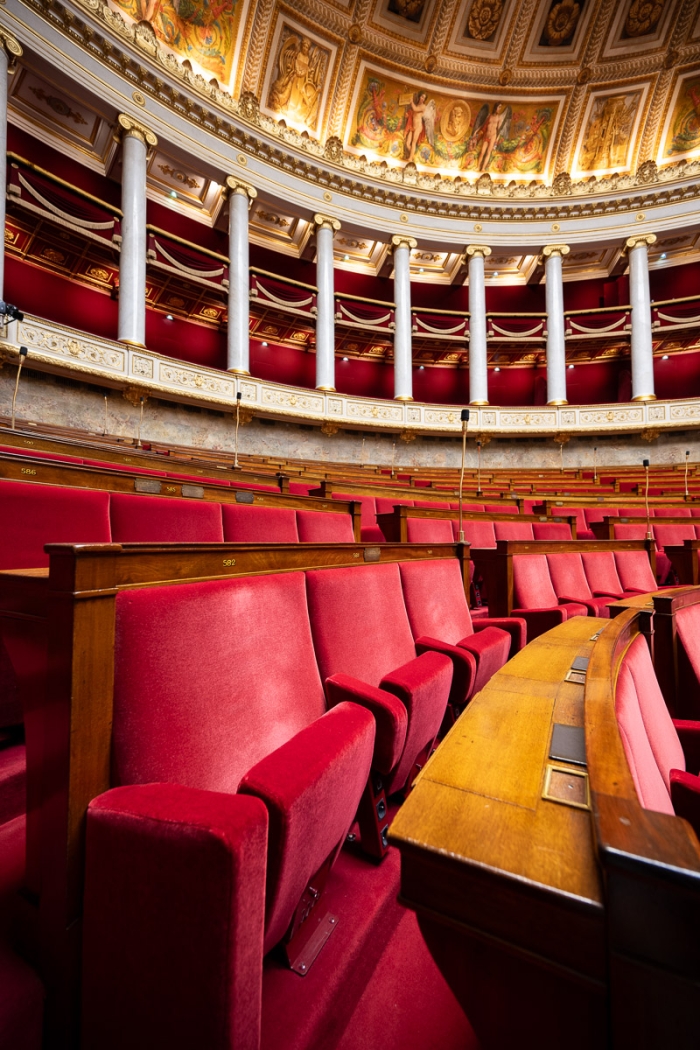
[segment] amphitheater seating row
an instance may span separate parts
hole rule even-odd
[[[38,772],[41,814],[29,824],[28,878],[43,902],[45,958],[56,962],[45,974],[52,997],[60,996],[71,961],[69,929],[82,909],[82,839],[68,832],[88,811],[84,909],[83,1045],[87,1048],[221,1045],[214,1032],[237,1032],[242,1046],[259,1046],[261,1024],[289,1023],[277,990],[283,981],[271,949],[283,942],[289,963],[304,973],[312,958],[308,935],[331,921],[323,916],[323,884],[336,907],[352,911],[353,880],[362,860],[338,856],[358,810],[362,845],[374,856],[385,853],[391,793],[404,792],[431,750],[459,671],[463,701],[525,641],[523,622],[470,624],[458,551],[413,548],[407,562],[399,548],[381,550],[378,564],[357,562],[363,548],[306,549],[311,565],[336,560],[338,567],[261,573],[260,551],[236,547],[236,567],[222,579],[221,558],[209,552],[189,554],[187,583],[179,583],[179,550],[143,548],[58,548],[51,551],[50,647],[69,674],[53,668],[51,704],[40,707],[38,739],[52,739],[51,760],[28,735],[29,773]],[[334,936],[350,937],[358,964],[366,943],[362,917],[357,931],[342,912]],[[76,651],[83,652],[81,673],[70,681]],[[55,715],[65,704],[74,712],[69,725]],[[88,745],[92,754],[89,772],[77,758]],[[100,580],[99,597],[84,586],[87,579]],[[324,950],[317,965],[330,965],[334,954]],[[334,1012],[337,1004],[323,994],[321,1007]],[[141,585],[120,586],[126,572]],[[89,610],[98,601],[100,631]]]
[[[48,543],[169,542],[354,542],[351,515],[285,507],[266,507],[176,499],[167,497],[120,493],[0,480],[0,500],[3,504],[0,519],[0,569],[40,567],[49,564],[43,546]]]

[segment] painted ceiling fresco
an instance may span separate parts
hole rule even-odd
[[[415,165],[416,169],[473,182],[487,174],[493,181],[550,182],[562,172],[577,178],[631,172],[650,159],[662,166],[700,155],[700,5],[694,0],[383,0],[308,0],[304,3],[269,0],[107,0],[127,21],[149,24],[159,44],[237,98],[254,95],[262,113],[324,143],[332,140],[350,155],[396,167]]]

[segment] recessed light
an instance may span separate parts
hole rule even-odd
[[[662,360],[667,360],[669,359],[669,355],[665,354],[666,355],[662,355]]]
[[[346,362],[350,359],[349,358],[344,356],[342,359],[345,363]]]
[[[420,274],[424,273],[424,268],[420,267],[418,271]]]
[[[177,199],[178,195],[176,191],[172,190],[171,192],[170,190],[170,197],[172,198]]]
[[[262,341],[261,346],[264,348],[268,347],[268,342],[266,341]]]
[[[493,275],[494,278],[498,278],[499,276],[499,272],[494,272]]]
[[[661,260],[665,260],[667,257],[667,252],[666,254],[665,252],[661,254],[660,257]]]
[[[424,367],[426,366],[420,365],[419,368],[420,371],[424,370]]]
[[[349,255],[345,254],[343,257],[344,262],[345,261],[349,261]]]
[[[500,367],[496,366],[494,369],[495,372],[500,372]]]
[[[170,322],[174,321],[174,317],[172,314],[168,314],[167,316],[166,314],[166,320]]]
[[[569,371],[570,370],[574,368],[574,366],[573,364],[569,364],[568,367]]]

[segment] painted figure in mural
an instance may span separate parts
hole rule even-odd
[[[484,104],[479,111],[475,120],[470,139],[470,147],[474,145],[480,137],[480,145],[477,163],[477,170],[486,171],[502,139],[509,139],[512,108],[501,103],[496,103],[489,114],[489,104]]]
[[[317,48],[312,48],[310,38],[290,35],[281,47],[278,58],[278,75],[271,87],[269,99],[269,106],[278,113],[287,113],[311,127],[315,125],[320,99],[321,90],[320,83],[321,78],[320,55]]]
[[[700,147],[700,79],[694,78],[688,82],[678,98],[675,108],[671,128],[671,140],[666,149],[666,154],[670,156],[680,153],[692,152]]]
[[[416,92],[409,104],[407,109],[404,132],[404,147],[408,154],[408,162],[414,161],[416,151],[424,136],[430,144],[431,150],[434,146],[436,111],[434,100],[427,101],[427,94],[423,92]]]
[[[579,167],[584,171],[607,170],[625,165],[636,101],[624,96],[614,96],[606,99],[593,110],[581,151]]]

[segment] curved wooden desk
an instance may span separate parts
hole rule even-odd
[[[700,1044],[698,981],[700,974],[700,847],[690,827],[681,819],[648,812],[640,808],[623,752],[614,711],[614,686],[620,661],[638,629],[639,610],[632,609],[611,621],[577,617],[539,637],[498,672],[469,706],[427,766],[393,824],[390,837],[402,852],[402,898],[416,911],[428,946],[471,1020],[485,1050],[555,1046],[570,1048],[689,1048]],[[550,758],[554,723],[584,728],[591,808],[576,806],[585,766]],[[563,771],[554,776],[558,802],[544,796],[551,766]],[[575,658],[590,658],[585,675],[570,672]]]

